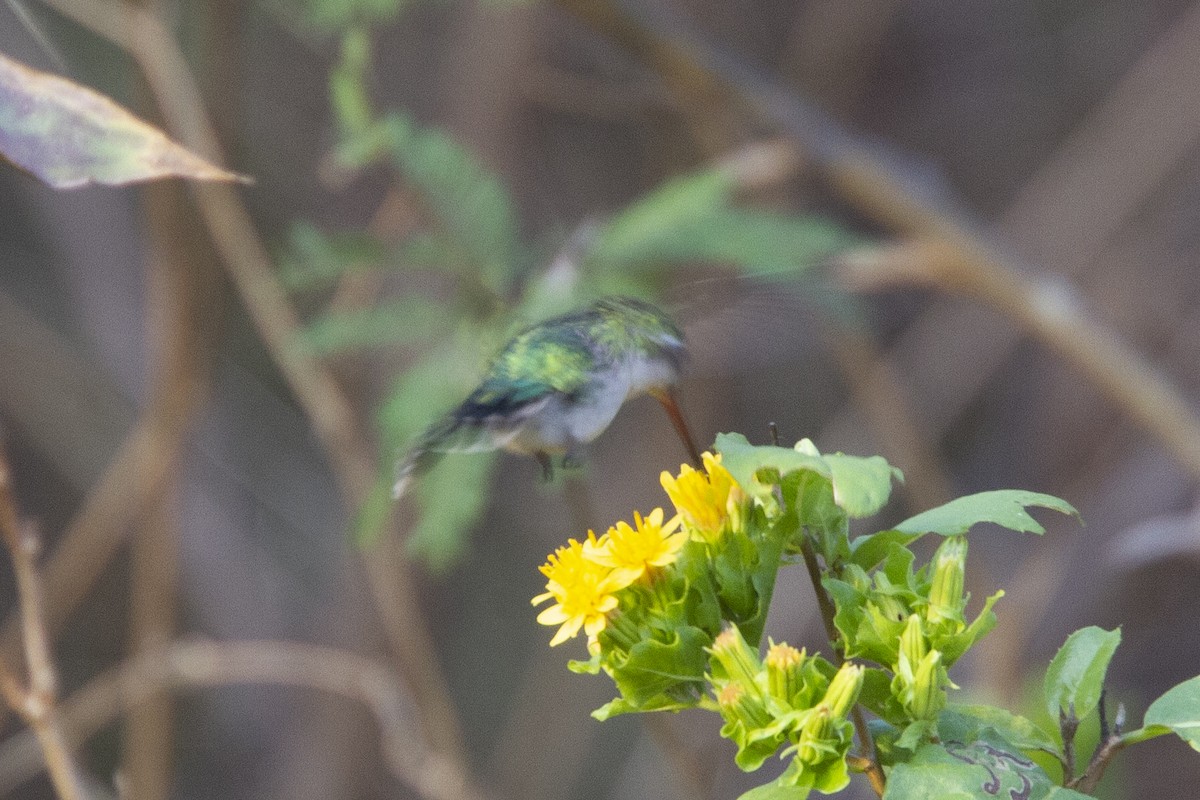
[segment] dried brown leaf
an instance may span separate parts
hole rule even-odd
[[[247,177],[219,168],[168,138],[162,131],[141,120],[110,99],[72,81],[25,66],[0,54],[0,155],[56,188],[73,188],[93,183],[116,185],[173,176],[202,180],[249,182]]]

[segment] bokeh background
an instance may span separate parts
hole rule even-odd
[[[329,87],[345,19],[363,20],[373,45],[367,89],[377,109],[400,109],[470,151],[512,193],[522,234],[537,245],[521,279],[532,282],[583,223],[617,211],[676,176],[755,156],[759,175],[740,188],[739,203],[822,219],[854,238],[853,253],[797,280],[749,279],[713,263],[655,273],[656,295],[678,309],[695,351],[682,402],[700,440],[734,429],[763,442],[773,421],[786,442],[808,435],[822,450],[885,455],[910,476],[881,525],[963,492],[1012,487],[1055,493],[1079,507],[1087,526],[1052,518],[1042,539],[982,530],[972,540],[971,584],[977,598],[1003,586],[997,631],[951,676],[973,696],[1033,713],[1040,674],[1067,634],[1084,625],[1123,626],[1108,691],[1136,724],[1150,699],[1200,670],[1195,593],[1200,581],[1200,518],[1196,510],[1200,329],[1200,7],[1180,0],[901,2],[886,0],[404,3],[348,10],[287,0],[152,3],[190,68],[229,165],[256,180],[238,190],[268,269],[257,278],[236,263],[256,255],[214,235],[205,194],[176,183],[56,192],[11,168],[0,168],[0,421],[21,509],[43,538],[46,604],[65,699],[133,657],[183,639],[304,642],[362,654],[395,678],[403,737],[389,744],[363,705],[306,688],[246,685],[157,693],[113,716],[79,750],[102,792],[118,777],[133,798],[730,798],[770,776],[738,774],[712,714],[594,722],[587,713],[610,697],[610,686],[564,669],[580,642],[551,650],[530,606],[545,554],[569,537],[664,503],[657,475],[685,457],[656,404],[633,402],[592,448],[583,476],[591,509],[538,480],[536,464],[507,456],[478,478],[484,505],[461,556],[436,570],[406,557],[403,543],[419,512],[407,506],[386,518],[377,546],[356,548],[351,532],[377,465],[393,457],[375,422],[395,379],[434,349],[430,342],[394,342],[287,363],[297,343],[272,338],[336,309],[368,308],[413,294],[445,299],[447,319],[465,313],[453,279],[404,262],[383,273],[346,271],[326,292],[270,292],[295,243],[295,225],[397,237],[424,211],[403,170],[339,167]],[[163,114],[163,87],[147,86],[135,57],[81,25],[89,1],[0,4],[0,52],[104,91],[152,120]],[[1120,757],[1103,787],[1107,797],[1193,798],[1200,759],[1170,736]],[[821,647],[810,588],[794,573],[782,579],[768,631],[779,640]],[[0,750],[0,788],[14,798],[53,796],[11,714]],[[447,328],[481,354],[424,380],[477,375],[491,344]],[[440,408],[401,406],[398,413],[417,427]],[[168,112],[166,128],[188,143],[193,132]],[[407,767],[388,762],[389,745],[410,755]],[[453,509],[461,497],[445,490],[434,501]]]

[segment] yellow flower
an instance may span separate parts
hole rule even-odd
[[[623,521],[619,522],[597,541],[592,539],[584,545],[584,554],[588,559],[612,569],[614,582],[621,588],[629,585],[641,577],[651,567],[662,567],[674,562],[688,537],[686,533],[678,531],[681,521],[677,516],[663,524],[664,509],[656,508],[645,518],[634,512],[634,527]]]
[[[613,579],[613,569],[586,558],[583,544],[571,538],[566,546],[558,548],[539,569],[547,577],[546,592],[532,599],[534,606],[552,598],[557,602],[539,613],[537,620],[540,624],[561,626],[549,644],[555,646],[575,636],[582,627],[591,641],[606,626],[608,613],[616,609],[619,603],[613,593],[619,588]],[[589,533],[589,545],[596,544],[594,534]]]
[[[731,510],[742,498],[742,492],[728,471],[721,464],[721,455],[704,452],[702,458],[706,473],[702,473],[687,465],[682,465],[679,476],[675,477],[664,471],[660,477],[660,482],[680,514],[703,538],[711,540],[719,534],[729,519]]]

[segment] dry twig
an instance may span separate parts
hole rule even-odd
[[[0,695],[33,731],[60,800],[82,800],[86,797],[80,773],[67,745],[56,706],[57,679],[51,655],[48,635],[43,622],[40,586],[35,562],[37,546],[35,537],[21,526],[12,489],[11,475],[6,458],[0,453],[0,536],[12,559],[16,580],[28,684],[24,687],[5,662],[0,662]]]
[[[362,703],[373,715],[380,729],[381,748],[392,774],[427,800],[478,800],[484,795],[472,785],[459,764],[424,746],[411,735],[410,704],[392,672],[371,659],[341,650],[299,643],[263,641],[243,642],[177,641],[167,647],[133,657],[105,675],[99,676],[60,705],[58,719],[63,731],[74,743],[86,739],[112,720],[160,692],[246,684],[302,687],[335,694]],[[21,734],[0,745],[0,793],[31,777],[41,766]]]

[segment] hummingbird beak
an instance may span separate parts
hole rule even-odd
[[[699,451],[694,442],[676,399],[673,390],[669,388],[651,389],[649,394],[661,403],[666,411],[683,443],[695,467],[702,468],[703,464]]]

